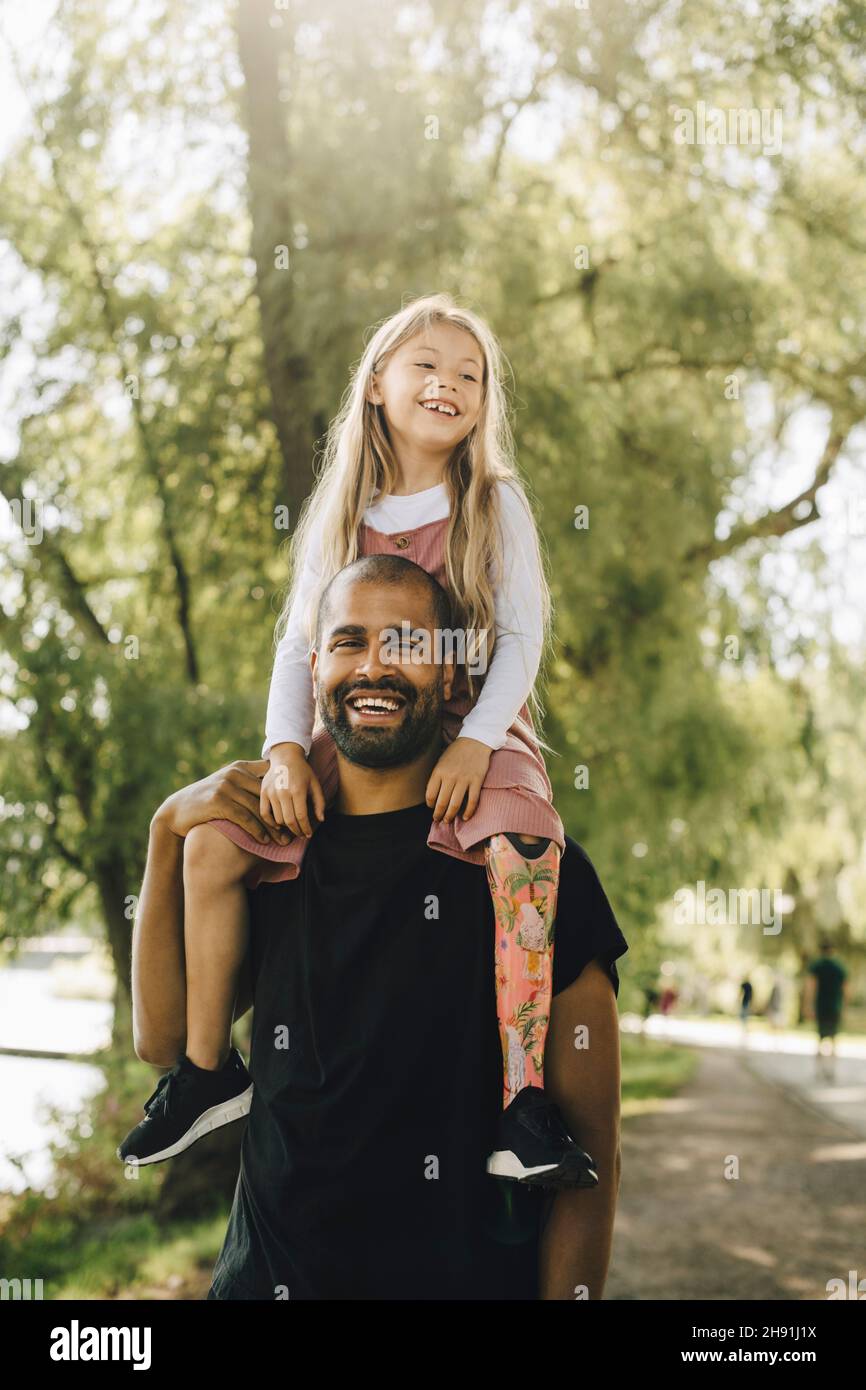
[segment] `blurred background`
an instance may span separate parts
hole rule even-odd
[[[866,1169],[866,633],[866,230],[866,10],[857,0],[622,0],[399,3],[395,0],[9,0],[0,17],[0,1143],[0,1276],[43,1278],[46,1297],[201,1298],[206,1293],[237,1172],[238,1125],[132,1181],[113,1154],[159,1074],[133,1057],[130,1027],[130,939],[152,814],[169,793],[235,759],[259,757],[288,536],[369,327],[416,295],[446,289],[487,318],[506,349],[520,469],[537,504],[556,605],[556,649],[543,690],[555,798],[567,829],[590,853],[631,947],[622,967],[624,1178],[608,1298],[815,1298],[855,1267],[866,1277],[863,1192]],[[819,1067],[807,984],[822,938],[849,975],[834,1063]]]

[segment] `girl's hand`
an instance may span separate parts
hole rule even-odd
[[[433,809],[433,821],[444,819],[449,824],[458,813],[465,797],[467,804],[462,819],[469,820],[476,809],[493,750],[488,746],[469,737],[458,736],[443,753],[433,770],[428,782],[425,800]]]
[[[314,809],[320,821],[325,817],[325,799],[321,784],[310,766],[300,745],[288,743],[270,749],[270,766],[262,781],[260,807],[262,818],[279,826],[284,826],[296,835],[313,836],[308,811],[308,796],[312,796]]]

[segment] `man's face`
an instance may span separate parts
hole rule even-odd
[[[349,580],[339,581],[331,593],[330,610],[323,628],[319,650],[313,653],[312,670],[319,714],[340,752],[352,763],[371,768],[403,766],[424,754],[441,734],[442,705],[452,692],[453,658],[436,663],[432,607],[422,586],[414,583],[379,585]],[[426,653],[412,637],[386,650],[382,634],[391,629],[402,635],[406,621],[410,635],[422,631],[429,637]],[[385,701],[394,708],[360,708],[365,696]],[[412,650],[425,656],[423,661],[411,661]]]
[[[382,372],[374,375],[369,397],[383,406],[393,443],[424,455],[447,458],[458,444],[467,436],[478,420],[482,403],[483,355],[480,346],[472,335],[452,324],[440,323],[422,331],[395,351]]]

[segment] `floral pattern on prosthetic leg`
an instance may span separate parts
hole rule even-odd
[[[503,1057],[503,1103],[506,1108],[525,1085],[544,1086],[544,1053],[551,1007],[554,934],[561,851],[555,841],[548,841],[539,855],[540,845],[526,845],[527,855],[503,833],[492,835],[485,844],[485,866],[495,912],[495,959],[497,1010]]]

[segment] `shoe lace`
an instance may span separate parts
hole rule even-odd
[[[561,1142],[568,1141],[573,1144],[575,1142],[569,1131],[563,1118],[556,1106],[551,1105],[537,1108],[533,1116],[533,1122],[536,1127],[551,1137]]]
[[[176,1100],[178,1093],[186,1078],[174,1068],[160,1078],[154,1091],[143,1106],[145,1111],[149,1116],[161,1108],[166,1118],[172,1115],[172,1103]]]

